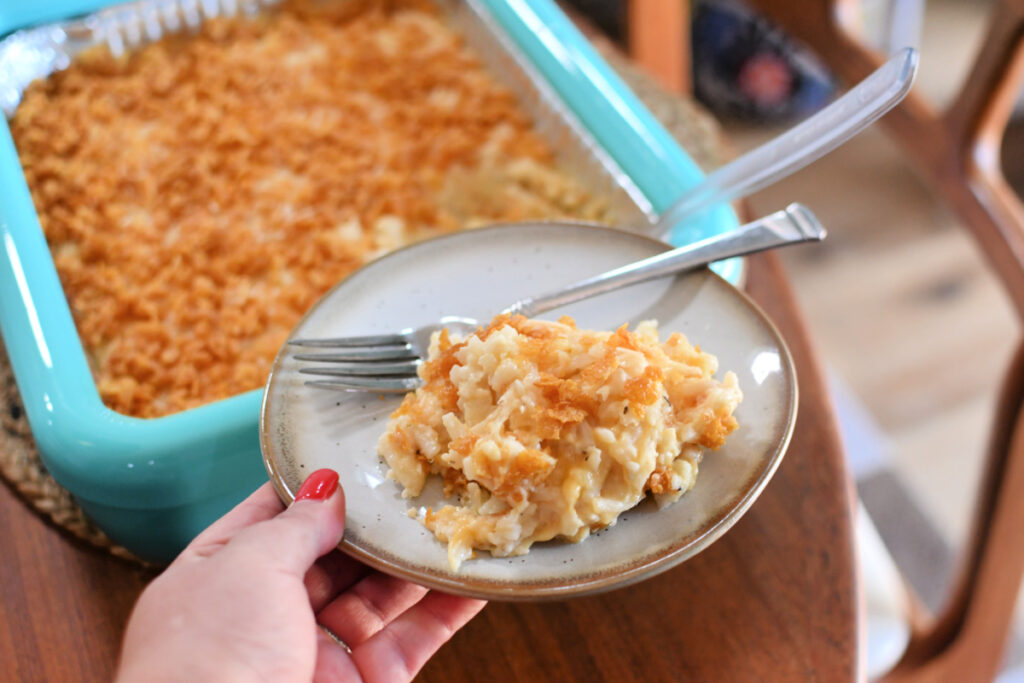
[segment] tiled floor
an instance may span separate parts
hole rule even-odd
[[[906,538],[897,526],[915,523],[899,512],[902,490],[931,526],[939,543],[954,550],[960,547],[968,530],[972,500],[997,385],[1021,332],[1007,300],[967,233],[915,175],[891,140],[876,127],[806,170],[756,195],[750,202],[756,212],[769,212],[795,200],[807,203],[831,230],[827,243],[792,250],[783,256],[823,356],[839,381],[865,411],[872,436],[877,435],[884,466],[895,475],[898,488],[864,499],[886,540]],[[984,26],[988,2],[929,1],[924,25],[920,76],[916,87],[938,105],[949,103],[966,71]],[[939,595],[951,568],[929,556],[915,571],[932,572],[918,589]],[[728,135],[740,151],[768,138],[773,131],[727,124]],[[1004,151],[1024,163],[1024,130],[1011,139]],[[900,550],[921,554],[915,549],[891,548],[899,560]]]

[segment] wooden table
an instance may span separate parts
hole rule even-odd
[[[858,678],[858,608],[852,528],[851,489],[824,380],[786,280],[775,255],[751,257],[748,290],[780,328],[794,355],[800,383],[799,415],[792,444],[775,477],[745,517],[711,548],[683,565],[639,585],[590,598],[542,604],[491,604],[430,661],[420,678],[431,681],[691,680],[696,681],[843,681]],[[152,574],[84,545],[41,520],[5,487],[0,486],[0,611],[0,681],[109,681],[114,669],[121,633],[133,602]]]

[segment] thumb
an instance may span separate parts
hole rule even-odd
[[[328,553],[338,545],[344,533],[345,511],[344,493],[338,484],[338,473],[329,469],[321,469],[311,474],[301,486],[289,508],[273,518],[249,527],[232,539],[228,546],[239,552],[258,555],[260,562],[268,563],[302,577],[319,557]]]

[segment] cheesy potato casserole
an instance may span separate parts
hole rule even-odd
[[[419,369],[422,386],[405,397],[378,443],[379,452],[407,499],[418,496],[432,473],[443,477],[446,495],[457,497],[457,502],[417,513],[423,524],[448,546],[448,560],[453,571],[478,548],[500,557],[526,553],[534,542],[559,538],[578,543],[594,531],[614,524],[618,515],[651,494],[660,507],[675,501],[694,485],[704,449],[718,449],[737,426],[733,413],[743,396],[731,371],[716,381],[717,360],[676,333],[660,344],[656,322],[643,322],[630,332],[625,325],[614,332],[581,331],[568,316],[555,323],[501,315],[466,339],[452,339],[446,330],[434,335],[427,360]]]
[[[113,410],[140,417],[162,416],[262,386],[274,355],[302,314],[331,286],[376,255],[420,239],[489,222],[565,218],[603,220],[605,206],[557,168],[553,154],[511,92],[499,85],[432,4],[421,0],[291,0],[258,16],[208,20],[197,34],[168,37],[117,59],[101,49],[84,54],[68,68],[30,86],[9,125],[37,211],[102,399]]]

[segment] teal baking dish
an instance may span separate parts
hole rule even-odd
[[[111,537],[144,559],[160,562],[170,559],[201,529],[266,480],[258,443],[258,420],[261,391],[253,391],[165,417],[145,419],[124,416],[104,407],[95,385],[31,199],[5,117],[0,129],[0,328],[41,456],[55,479],[72,493],[88,515]],[[558,113],[559,124],[573,130],[589,159],[582,165],[599,166],[609,193],[624,196],[636,218],[628,228],[641,230],[682,191],[702,178],[698,168],[551,0],[450,0],[490,33],[481,44],[503,50],[499,69],[511,58]],[[27,25],[96,9],[102,0],[51,2],[37,15],[0,4],[0,32],[24,28],[0,41],[0,101],[9,115],[37,65],[30,60],[58,60],[41,67],[44,75],[65,65],[62,50],[88,29],[144,10],[165,12],[187,4],[200,15],[219,3],[193,0],[158,0],[111,7],[87,18],[31,29]],[[685,224],[686,239],[697,239],[733,229],[738,220],[725,204]],[[739,276],[739,262],[719,264],[719,272],[734,282]],[[119,32],[120,48],[129,48],[139,35]],[[220,4],[245,7],[272,3],[234,0]]]

